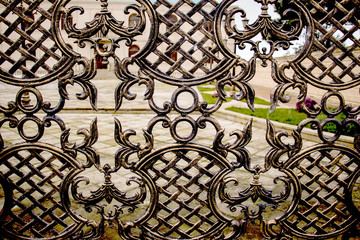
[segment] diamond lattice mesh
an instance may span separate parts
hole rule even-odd
[[[316,1],[312,0],[307,5],[314,21],[315,31],[313,46],[310,53],[301,63],[303,70],[309,73],[324,83],[333,84],[337,84],[346,83],[359,78],[360,62],[360,32],[359,28],[360,26],[359,15],[360,13],[358,4],[352,1]]]
[[[53,5],[57,1],[36,1],[24,0],[8,1],[2,0],[0,3],[0,58],[0,73],[6,76],[21,78],[35,78],[43,76],[53,72],[59,66],[66,61],[66,59],[56,45],[54,39],[51,29],[51,21]]]
[[[325,234],[330,232],[339,230],[348,224],[350,217],[350,210],[346,203],[345,192],[354,171],[358,166],[353,156],[337,150],[322,150],[309,153],[296,163],[293,170],[297,175],[301,183],[302,193],[300,201],[296,211],[286,222],[294,229],[301,232],[313,234]]]
[[[39,238],[57,236],[71,226],[73,222],[64,208],[61,203],[60,194],[60,184],[65,175],[73,168],[65,161],[48,152],[40,150],[21,150],[12,155],[13,156],[3,160],[0,168],[0,172],[4,177],[8,179],[13,189],[13,205],[10,213],[5,222],[3,227],[11,232],[15,231],[22,236],[34,237]]]
[[[189,238],[200,235],[204,235],[219,223],[213,212],[209,208],[208,193],[210,185],[213,179],[222,169],[215,161],[211,161],[211,157],[199,153],[194,151],[179,151],[170,153],[163,155],[155,162],[148,167],[147,172],[156,184],[157,190],[159,193],[159,204],[155,214],[146,224],[147,227],[161,235],[172,236],[178,238]]]

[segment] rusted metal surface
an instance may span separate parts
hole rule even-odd
[[[98,1],[98,11],[93,20],[79,27],[73,14],[86,11],[86,6],[71,6],[71,0],[34,1],[30,0],[0,0],[0,21],[2,29],[0,36],[0,82],[19,88],[15,100],[10,99],[1,107],[0,127],[6,123],[17,130],[23,142],[5,146],[6,139],[0,138],[0,177],[2,208],[0,214],[0,239],[101,239],[113,227],[122,239],[242,239],[250,232],[252,222],[259,224],[258,235],[268,239],[290,239],[294,238],[317,239],[358,237],[359,207],[356,203],[360,162],[359,123],[356,119],[360,109],[348,105],[342,91],[359,86],[360,40],[354,33],[359,31],[359,4],[357,0],[348,1],[292,0],[285,14],[289,19],[288,23],[275,22],[268,12],[268,6],[275,4],[276,0],[253,0],[262,7],[258,19],[239,28],[235,21],[246,20],[246,13],[242,8],[242,1],[180,0],[175,2],[139,0],[128,6],[124,13],[114,12],[106,0]],[[113,164],[103,164],[93,145],[100,139],[96,119],[91,124],[90,129],[79,129],[79,134],[83,136],[82,144],[72,144],[67,123],[59,116],[68,98],[67,86],[78,84],[84,91],[76,96],[81,100],[89,99],[93,110],[97,109],[97,88],[91,81],[97,73],[97,56],[106,66],[109,60],[114,61],[114,72],[119,81],[115,91],[115,110],[121,109],[124,100],[134,100],[131,88],[139,84],[146,87],[144,98],[154,115],[144,126],[142,143],[133,142],[134,130],[123,128],[120,120],[115,119],[114,139],[118,145]],[[271,94],[271,111],[275,111],[277,103],[290,101],[284,92],[291,88],[299,89],[299,107],[308,116],[292,132],[292,144],[285,141],[288,133],[277,129],[268,121],[266,139],[270,147],[261,166],[251,164],[251,152],[246,148],[252,137],[252,121],[248,122],[243,129],[232,132],[235,142],[223,143],[224,131],[220,123],[211,114],[218,111],[226,99],[225,86],[235,86],[250,109],[254,109],[255,92],[250,82],[256,72],[256,59],[271,66],[272,78],[277,84]],[[215,81],[218,100],[213,106],[203,102],[195,89],[198,85]],[[131,195],[113,183],[121,169],[137,174],[127,182],[137,186],[137,192]],[[152,99],[158,81],[176,87],[170,100],[159,104]],[[83,186],[91,186],[91,180],[82,172],[94,166],[103,176],[103,184],[89,194],[83,194]],[[58,82],[59,101],[55,106],[47,102],[39,88],[51,82]],[[154,128],[159,124],[170,132],[173,141],[160,148],[154,148]],[[274,169],[284,174],[272,180],[283,187],[276,193],[262,185],[260,176]],[[303,148],[302,132],[306,124],[317,130],[320,144]],[[300,37],[303,41],[295,56],[282,63],[272,56],[277,51],[286,51]],[[325,91],[319,104],[314,109],[305,105],[309,85]],[[122,47],[130,47],[136,38],[143,35],[148,36],[146,43],[129,57],[118,54]],[[212,126],[216,130],[212,145],[206,146],[195,142],[199,132]],[[45,129],[54,124],[60,129],[60,147],[47,143]],[[340,145],[337,140],[350,125],[356,129],[353,146]],[[254,176],[249,186],[242,186],[235,174],[239,168]],[[231,41],[241,49],[251,45],[251,57],[247,60],[235,52]],[[336,132],[330,137],[324,133],[323,127],[330,123],[335,126]],[[191,130],[187,136],[180,135],[177,127],[186,123]],[[180,96],[185,94],[194,100],[192,105],[183,107]],[[98,216],[96,221],[79,214],[81,208]],[[25,127],[29,123],[35,124],[36,134],[27,134]],[[91,49],[93,57],[76,51],[87,46]],[[127,25],[129,11],[137,15],[137,20]],[[339,104],[335,109],[330,107],[330,98],[338,98]],[[131,221],[122,216],[124,211],[134,215]],[[249,200],[254,202],[255,210],[244,203]],[[317,119],[321,112],[327,116],[323,121]],[[69,39],[77,44],[76,48],[69,46]],[[335,117],[344,113],[345,119],[341,121]],[[130,66],[138,66],[138,71],[130,71]],[[235,214],[225,214],[222,206]],[[275,209],[281,214],[270,216]],[[81,66],[82,71],[75,71],[75,66]],[[263,49],[261,42],[267,42],[267,47]],[[341,32],[341,37],[335,37],[335,32]],[[254,36],[261,36],[262,40],[256,40]],[[29,94],[34,98],[29,104]]]

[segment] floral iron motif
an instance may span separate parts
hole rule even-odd
[[[126,240],[153,239],[247,239],[249,232],[255,232],[260,239],[302,239],[355,238],[360,237],[358,194],[360,170],[360,125],[358,119],[360,108],[349,105],[343,91],[359,86],[359,5],[358,0],[346,1],[299,1],[253,0],[261,12],[255,21],[245,23],[242,30],[237,25],[237,19],[245,19],[248,13],[243,1],[179,0],[174,2],[141,0],[124,8],[123,14],[115,13],[107,0],[101,0],[94,17],[81,28],[77,28],[75,15],[82,15],[89,10],[83,1],[59,0],[39,1],[27,0],[0,0],[0,82],[15,89],[15,98],[0,106],[0,237],[6,239],[102,239],[116,234]],[[112,152],[112,164],[96,148],[109,140],[102,138],[100,118],[95,118],[88,129],[78,127],[79,140],[75,140],[66,118],[66,104],[71,96],[67,88],[75,84],[83,91],[75,95],[79,101],[89,99],[90,111],[97,110],[98,86],[92,81],[98,73],[97,59],[105,63],[114,60],[112,71],[119,82],[114,89],[115,111],[121,110],[128,102],[137,99],[134,89],[137,84],[144,87],[144,101],[152,115],[142,129],[142,138],[133,128],[127,129],[118,114],[114,120],[114,140],[117,149]],[[270,63],[272,80],[277,84],[270,93],[271,111],[275,111],[278,103],[291,101],[286,93],[289,88],[299,89],[297,110],[307,115],[293,130],[292,135],[267,120],[265,138],[269,147],[261,163],[251,151],[255,121],[249,120],[243,127],[228,134],[216,115],[227,99],[227,88],[234,88],[238,93],[237,100],[245,99],[249,108],[254,111],[255,92],[251,81],[256,75],[257,59],[265,66]],[[204,101],[195,87],[214,82],[217,99],[213,105]],[[283,62],[274,57],[276,51],[288,50],[297,39],[304,41],[296,53]],[[124,56],[118,53],[144,35],[146,39],[137,53]],[[160,83],[173,88],[168,101],[156,102]],[[308,130],[315,132],[319,143],[311,146],[304,145],[304,137]],[[269,10],[271,6],[286,6],[279,20],[273,19]],[[356,132],[348,147],[339,141],[349,128]],[[57,101],[49,100],[44,85],[57,86]],[[310,86],[325,91],[318,101],[310,99]],[[202,144],[204,131],[214,131],[211,143]],[[131,12],[137,16],[136,23],[127,27],[125,22]],[[250,57],[245,59],[240,52],[250,45]],[[54,144],[48,129],[58,129]],[[184,94],[191,104],[183,106],[181,98]],[[328,125],[334,126],[333,134],[329,135],[325,130]],[[18,140],[14,142],[8,133],[15,131]],[[93,52],[89,56],[78,50],[87,48]],[[160,134],[169,136],[158,146]],[[180,132],[183,125],[187,126],[187,135]],[[338,100],[337,108],[332,107],[332,99]],[[264,41],[268,44],[266,48],[260,47]],[[70,6],[74,2],[84,6]],[[32,133],[27,132],[32,123]]]

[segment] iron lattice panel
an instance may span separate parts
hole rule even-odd
[[[214,21],[214,14],[218,3],[214,1],[203,1],[196,4],[190,1],[186,2],[180,2],[174,6],[165,1],[160,1],[153,5],[155,9],[159,6],[168,8],[166,12],[159,16],[160,24],[160,31],[156,43],[157,48],[153,51],[157,58],[149,56],[146,63],[151,68],[159,71],[166,75],[173,76],[181,79],[183,78],[188,79],[207,74],[212,70],[205,64],[211,59],[215,65],[220,64],[222,56],[218,56],[219,50],[215,44],[212,22]],[[192,63],[187,68],[181,67],[185,61]],[[160,48],[162,44],[166,44],[165,51]],[[171,58],[174,53],[177,54],[177,59]],[[200,15],[195,20],[192,18],[196,15]],[[162,70],[161,65],[165,65]],[[162,24],[166,26],[161,28]],[[174,38],[174,35],[179,36]]]
[[[45,146],[35,145],[31,147],[25,145],[14,148],[10,148],[3,152],[0,173],[3,180],[9,181],[3,186],[12,190],[13,203],[5,204],[3,211],[7,212],[2,228],[14,237],[19,236],[23,237],[44,238],[49,238],[62,235],[74,227],[74,222],[66,211],[61,202],[61,190],[60,184],[67,174],[73,169],[80,168],[76,164],[72,163],[70,156],[65,156],[60,152],[52,151]]]
[[[335,2],[322,5],[317,4],[316,1],[310,1],[309,11],[313,16],[317,16],[314,20],[316,38],[313,43],[313,52],[317,51],[321,54],[315,57],[314,53],[306,56],[312,63],[308,65],[307,64],[302,64],[302,69],[311,75],[312,79],[317,78],[316,82],[320,82],[325,86],[329,84],[339,86],[344,85],[358,78],[359,77],[358,68],[360,63],[358,53],[354,51],[359,47],[359,39],[354,37],[354,33],[358,31],[358,10],[353,9],[353,2]],[[345,65],[343,61],[347,58],[351,59],[350,64]],[[351,41],[348,47],[344,43],[347,41]],[[335,53],[336,51],[340,51],[340,53]],[[336,71],[337,68],[342,70]]]
[[[251,11],[243,1],[181,0],[175,2],[163,0],[154,1],[138,0],[126,6],[105,0],[89,3],[72,0],[43,1],[21,0],[0,0],[0,81],[7,91],[5,104],[1,103],[0,168],[0,235],[2,239],[98,239],[115,238],[114,233],[124,239],[251,239],[252,224],[259,226],[256,237],[268,239],[321,239],[342,237],[347,239],[359,237],[358,183],[359,171],[359,108],[349,105],[345,93],[359,85],[360,54],[359,2],[344,0],[329,1],[315,0],[300,1],[252,0],[260,10],[256,20],[247,22],[247,12]],[[257,59],[263,67],[270,66],[272,79],[276,84],[271,93],[271,111],[276,111],[277,104],[291,101],[286,94],[289,89],[299,89],[297,108],[307,116],[293,131],[291,144],[285,139],[289,134],[283,130],[276,131],[271,121],[267,121],[266,139],[269,148],[261,163],[255,160],[249,148],[253,130],[252,119],[240,130],[234,130],[227,141],[227,132],[215,117],[226,100],[228,86],[238,91],[237,100],[245,99],[248,107],[254,111],[255,90],[252,85],[258,69]],[[82,90],[76,94],[77,102],[88,99],[92,110],[97,110],[98,91],[101,87],[93,82],[105,72],[100,68],[109,67],[118,83],[114,90],[114,112],[126,107],[127,103],[137,100],[133,90],[137,84],[145,87],[142,102],[152,114],[148,121],[143,121],[143,138],[133,129],[123,129],[124,122],[115,117],[114,137],[103,136],[100,129],[108,124],[94,119],[87,130],[75,122],[81,139],[74,139],[66,117],[70,95],[68,90],[74,84]],[[213,105],[203,101],[196,87],[214,81],[217,100]],[[308,126],[317,133],[320,143],[306,147],[303,134]],[[97,146],[106,145],[112,140],[117,143],[116,150],[106,154],[114,160],[110,163],[97,150]],[[292,56],[281,62],[274,54],[292,47],[298,41],[302,42]],[[157,102],[156,94],[161,84],[172,87],[169,100]],[[320,102],[312,106],[306,99],[314,87],[320,95]],[[352,144],[342,145],[340,139],[350,129],[354,129]],[[280,20],[274,19],[269,13],[270,5],[279,9]],[[211,129],[214,133],[209,143],[203,144],[203,134]],[[56,101],[46,93],[56,85]],[[335,129],[330,136],[324,129],[330,125]],[[276,188],[269,188],[269,176]],[[339,103],[334,107],[331,101],[335,98]],[[183,125],[187,126],[187,134],[182,133]],[[252,179],[241,180],[247,173]],[[184,105],[184,95],[191,101]],[[169,139],[161,140],[166,132]],[[132,121],[138,121],[135,113]]]
[[[2,1],[1,3],[4,8],[2,12],[1,19],[2,25],[8,27],[1,34],[1,43],[2,47],[1,56],[1,74],[4,80],[12,84],[16,83],[21,85],[21,82],[33,83],[42,82],[47,78],[41,77],[47,75],[55,78],[56,74],[61,71],[64,66],[69,70],[68,64],[72,61],[61,52],[55,42],[51,29],[51,22],[55,1],[50,1],[46,5],[47,1]]]
[[[358,170],[358,155],[348,152],[334,146],[330,148],[320,147],[304,154],[302,157],[297,158],[297,162],[290,165],[298,177],[301,184],[302,195],[296,210],[286,223],[291,229],[309,235],[315,234],[320,235],[326,235],[332,232],[342,231],[349,226],[354,219],[351,217],[354,206],[350,204],[351,200],[347,194],[352,189],[348,189],[349,183]]]
[[[203,236],[203,238],[213,235],[212,231],[222,225],[211,209],[208,197],[211,193],[210,189],[215,177],[224,170],[224,166],[214,156],[195,148],[190,150],[174,149],[168,149],[153,155],[150,159],[145,161],[151,161],[146,166],[140,167],[144,172],[155,184],[158,197],[158,205],[155,212],[146,224],[146,228],[158,236],[164,235],[182,239]]]

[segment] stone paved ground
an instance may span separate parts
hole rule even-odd
[[[68,87],[70,99],[65,106],[65,110],[57,114],[66,124],[66,128],[70,129],[70,136],[69,141],[79,143],[82,141],[82,136],[77,134],[78,128],[84,128],[88,129],[92,121],[96,118],[99,134],[99,138],[97,142],[94,146],[99,152],[102,165],[106,163],[114,165],[114,155],[119,148],[114,139],[114,118],[119,119],[124,129],[136,129],[137,135],[132,138],[134,142],[138,141],[143,142],[142,129],[145,129],[150,119],[156,116],[152,111],[142,111],[145,110],[150,110],[146,102],[141,97],[144,91],[143,87],[137,87],[138,96],[135,101],[124,101],[123,107],[119,112],[114,112],[114,90],[119,82],[115,80],[109,80],[99,79],[93,81],[99,91],[98,94],[98,105],[99,111],[92,110],[88,100],[80,101],[74,97],[77,92],[81,92],[79,87]],[[258,124],[252,128],[252,139],[247,148],[251,154],[253,165],[257,164],[263,165],[264,161],[264,157],[270,148],[265,138],[266,134],[266,126],[263,124]],[[224,119],[227,115],[226,111],[221,110],[221,114],[215,116],[225,130],[226,136],[223,142],[235,140],[228,135],[235,129],[242,129],[248,120],[240,118],[235,118],[231,120]],[[167,128],[163,128],[159,123],[153,130],[155,141],[155,149],[174,142]],[[41,141],[60,147],[60,136],[61,132],[58,125],[54,124],[50,127],[45,129],[45,133]],[[163,101],[170,101],[172,92],[176,88],[163,84],[156,85],[155,102],[162,106]],[[207,146],[211,146],[216,132],[209,124],[205,130],[200,129],[197,137],[193,142]],[[2,130],[2,136],[5,142],[5,146],[22,141],[19,136],[17,130],[10,128],[5,124]],[[52,83],[40,88],[45,101],[49,101],[56,104],[58,98],[56,83]],[[16,93],[13,88],[7,87],[0,92],[0,98],[4,101],[6,98],[11,100],[15,98]],[[189,135],[189,129],[185,126],[180,126],[177,132],[181,135]],[[182,100],[183,106],[192,105],[192,99],[185,96]],[[26,133],[30,135],[35,133],[34,126],[29,125]],[[232,104],[243,107],[247,107],[243,103],[232,101],[226,105]],[[314,143],[310,141],[305,141],[303,145],[308,146]],[[99,177],[96,181],[100,185],[103,178]],[[169,115],[173,119],[178,115]],[[273,180],[272,172],[269,177]],[[196,113],[192,117],[197,118]],[[39,118],[43,117],[40,113]]]
[[[99,152],[102,166],[107,163],[114,167],[114,155],[119,148],[114,139],[114,117],[121,122],[123,129],[136,129],[137,135],[132,137],[133,142],[144,142],[141,130],[146,128],[148,123],[156,114],[149,110],[147,103],[141,97],[144,91],[143,87],[137,87],[135,91],[139,94],[135,101],[125,101],[120,111],[114,113],[114,90],[118,84],[118,80],[104,79],[97,79],[93,81],[98,90],[98,105],[99,111],[92,110],[88,100],[80,101],[74,97],[77,92],[82,92],[78,86],[68,87],[70,99],[66,104],[64,111],[57,114],[66,124],[66,128],[70,129],[69,141],[79,143],[83,140],[82,136],[77,134],[79,128],[89,129],[91,122],[96,118],[99,134],[99,138],[94,146]],[[252,166],[258,164],[263,166],[265,156],[270,148],[265,138],[266,134],[266,126],[265,121],[255,121],[252,130],[252,139],[246,147],[251,154]],[[224,110],[225,105],[234,104],[241,107],[248,107],[242,103],[232,101],[223,106],[219,113],[213,115],[225,130],[224,143],[235,141],[229,134],[236,129],[243,129],[249,118],[238,114],[230,113]],[[127,185],[126,182],[131,176],[138,176],[126,169],[121,169],[111,178],[116,187],[122,191],[126,191],[129,197],[139,189],[136,184]],[[80,174],[90,179],[90,185],[82,185],[81,191],[88,195],[99,188],[104,180],[104,176],[93,166]],[[284,175],[274,168],[261,176],[260,181],[266,189],[278,193],[284,189],[284,185],[273,183],[274,177]],[[155,142],[155,149],[174,142],[168,129],[158,124],[153,131]],[[175,88],[162,84],[156,84],[155,102],[161,107],[164,101],[170,101],[172,93]],[[60,147],[60,136],[61,132],[57,124],[45,129],[45,134],[41,141]],[[211,146],[216,132],[209,124],[205,130],[200,129],[196,138],[193,142],[207,146]],[[22,141],[16,129],[10,128],[7,123],[0,130],[6,146]],[[39,88],[43,94],[44,100],[56,104],[58,99],[57,86],[55,82]],[[231,176],[236,176],[241,184],[234,190],[245,189],[252,182],[252,175],[242,168],[231,173]],[[0,101],[2,105],[6,105],[7,101],[15,99],[16,90],[7,86],[1,86]],[[99,215],[86,213],[81,205],[72,204],[80,214],[88,219],[99,220]],[[191,98],[183,96],[181,101],[185,108],[193,103]],[[270,89],[264,87],[257,96],[264,98],[269,94]],[[190,130],[185,126],[180,126],[178,133],[188,135]],[[316,140],[304,140],[303,144],[304,148],[315,144]],[[128,221],[136,217],[137,212],[124,217],[123,221]],[[26,130],[29,135],[35,134],[34,127],[30,125]],[[138,214],[142,214],[147,205],[146,201],[143,206],[139,205]],[[287,206],[281,206],[279,210],[280,214]],[[169,117],[173,119],[177,114],[170,114]],[[284,125],[277,125],[276,129],[281,129]],[[199,114],[192,114],[195,119]],[[39,119],[45,115],[38,114]],[[220,209],[227,209],[225,205]],[[280,107],[292,107],[286,105]],[[228,213],[230,215],[239,213]],[[2,204],[0,200],[0,209]]]

